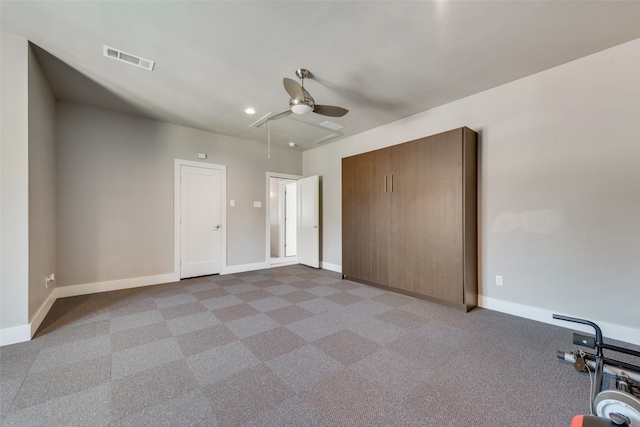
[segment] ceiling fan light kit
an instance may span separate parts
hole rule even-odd
[[[290,110],[295,114],[301,114],[299,115],[307,114],[313,111],[313,106],[310,105],[305,103],[301,103],[301,102],[295,99],[291,99],[290,102]]]

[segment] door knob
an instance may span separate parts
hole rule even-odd
[[[213,227],[213,231],[219,230],[221,227],[221,225],[217,225]]]

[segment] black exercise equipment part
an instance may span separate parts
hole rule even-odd
[[[611,427],[616,425],[612,421],[606,418],[586,415],[578,415],[573,418],[570,427]]]
[[[572,343],[596,350],[595,354],[580,350],[569,353],[558,351],[556,356],[562,360],[572,362],[576,371],[593,373],[590,396],[590,405],[591,415],[581,415],[574,417],[571,427],[625,426],[634,427],[640,427],[640,366],[604,356],[603,350],[608,350],[629,355],[640,358],[640,352],[630,349],[604,343],[601,329],[595,323],[582,319],[554,314],[552,318],[565,321],[582,324],[593,327],[595,332],[595,337],[574,333]],[[602,390],[604,373],[614,376],[616,380],[616,388]]]

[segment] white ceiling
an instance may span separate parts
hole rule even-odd
[[[351,110],[343,118],[328,118],[314,113],[272,121],[272,143],[285,145],[295,141],[299,150],[319,146],[314,142],[335,132],[319,125],[326,120],[345,126],[325,144],[470,95],[640,37],[640,1],[258,1],[0,1],[1,32],[19,35],[39,46],[38,56],[56,98],[116,110],[241,138],[266,141],[266,130],[248,126],[268,113],[276,114],[287,109],[289,97],[282,86],[283,77],[295,78],[295,69],[308,68],[314,76],[304,84],[318,104],[338,105]],[[103,44],[157,62],[151,72],[103,56]],[[251,105],[257,112],[251,117],[242,111]]]

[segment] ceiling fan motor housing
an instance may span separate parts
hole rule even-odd
[[[289,102],[290,109],[293,113],[298,114],[307,114],[313,111],[315,107],[315,103],[313,99],[306,90],[302,88],[304,95],[304,101],[295,98],[291,98]]]

